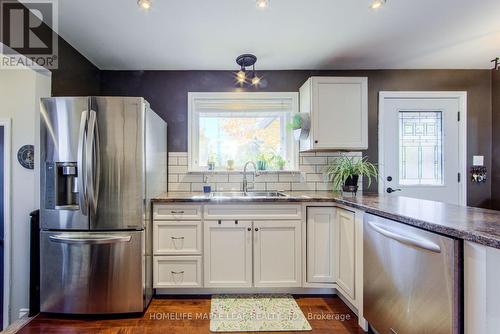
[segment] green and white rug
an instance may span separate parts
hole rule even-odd
[[[210,331],[215,332],[246,332],[269,331],[310,331],[312,329],[305,316],[292,296],[279,294],[281,295],[213,295],[211,300],[210,327]]]

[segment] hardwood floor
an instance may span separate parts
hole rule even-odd
[[[210,311],[210,298],[192,298],[155,298],[146,312],[142,317],[113,319],[86,319],[64,318],[41,314],[20,330],[18,334],[51,333],[69,333],[74,334],[87,333],[110,334],[189,334],[210,333],[208,315]],[[304,333],[324,334],[328,333],[339,334],[364,333],[361,328],[357,325],[358,319],[342,301],[337,296],[327,297],[318,297],[298,296],[296,300],[314,330]]]

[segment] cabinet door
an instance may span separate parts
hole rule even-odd
[[[259,221],[254,223],[254,280],[255,287],[296,287],[301,286],[301,248],[300,221]]]
[[[355,220],[355,216],[353,212],[339,208],[337,211],[337,231],[338,236],[337,245],[337,251],[336,253],[338,256],[336,260],[337,266],[336,271],[337,277],[336,281],[338,286],[353,299],[355,298]]]
[[[251,287],[252,283],[252,221],[222,220],[224,221],[204,221],[204,277],[205,287]]]
[[[314,149],[366,149],[368,146],[368,123],[367,92],[367,78],[351,77],[314,77],[312,80],[312,122],[313,129],[312,144]]]
[[[313,283],[335,283],[335,254],[337,254],[336,243],[336,235],[335,231],[336,225],[336,208],[332,207],[309,207],[307,210],[306,234],[307,232],[307,253],[306,257],[307,267],[307,281]]]

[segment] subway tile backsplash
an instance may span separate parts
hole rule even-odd
[[[309,152],[300,154],[299,163],[299,168],[300,172],[295,173],[291,172],[278,172],[265,173],[257,177],[253,180],[251,173],[249,173],[249,180],[250,186],[254,184],[254,190],[261,191],[324,191],[332,189],[332,185],[328,182],[324,172],[328,165],[335,162],[341,154],[358,158],[362,157],[361,152]],[[169,182],[168,187],[170,192],[195,192],[202,191],[204,178],[204,174],[208,177],[208,182],[212,187],[212,191],[241,191],[243,177],[242,173],[228,172],[203,172],[188,173],[188,163],[187,152],[169,152],[169,167],[168,165],[169,177]],[[362,188],[360,177],[360,192]]]

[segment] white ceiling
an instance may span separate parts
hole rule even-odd
[[[250,52],[259,56],[257,68],[270,70],[287,69],[356,69],[491,68],[490,60],[500,54],[500,0],[389,0],[385,7],[377,11],[369,9],[370,0],[271,0],[271,6],[266,11],[255,8],[255,0],[154,0],[152,11],[146,12],[137,7],[136,0],[60,0],[59,5],[59,34],[101,69],[118,70],[164,69],[169,70],[219,70],[236,68],[235,59],[239,54]]]

